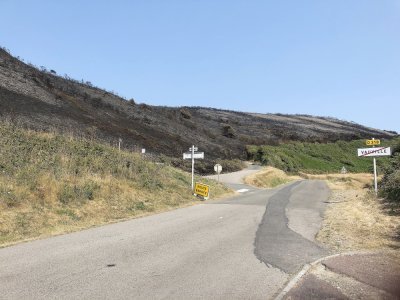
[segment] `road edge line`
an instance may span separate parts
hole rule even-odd
[[[308,271],[312,266],[311,264],[307,264],[303,266],[302,270],[295,275],[285,286],[281,292],[273,299],[277,300],[282,300],[285,295],[293,288]]]

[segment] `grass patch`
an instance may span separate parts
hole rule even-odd
[[[190,174],[165,164],[159,164],[144,160],[139,154],[121,151],[110,146],[89,140],[60,135],[30,131],[8,124],[0,123],[0,245],[6,245],[25,240],[73,231],[119,220],[142,216],[196,203],[198,200],[192,196]],[[225,187],[212,180],[205,180],[210,186],[212,198],[217,198],[232,192]]]
[[[299,176],[291,176],[287,174],[281,170],[271,167],[266,167],[266,168],[254,174],[247,176],[244,180],[246,184],[252,185],[261,188],[273,188],[283,184],[285,184],[293,181],[303,179]]]
[[[88,200],[93,200],[95,196],[94,195],[95,191],[99,189],[100,185],[92,181],[88,181],[80,185],[73,185],[66,183],[63,184],[60,189],[58,195],[58,201],[64,204],[68,204],[75,201],[80,202],[84,202]]]
[[[359,190],[368,189],[373,186],[373,174],[369,173],[358,173],[336,174],[308,174],[301,172],[299,174],[302,178],[306,179],[319,180],[325,180],[330,188],[333,190],[347,190],[352,189]]]

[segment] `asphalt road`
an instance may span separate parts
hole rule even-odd
[[[262,167],[258,165],[250,165],[245,169],[240,171],[229,173],[224,174],[223,172],[219,175],[214,175],[206,176],[207,178],[217,180],[220,182],[225,184],[235,190],[257,190],[257,188],[252,187],[245,184],[244,185],[243,179],[248,176],[252,174],[257,173]]]
[[[213,201],[152,216],[86,230],[79,232],[0,249],[0,299],[190,299],[267,299],[273,297],[302,265],[324,254],[325,250],[310,240],[310,234],[305,228],[311,223],[315,229],[318,224],[328,192],[326,185],[318,181],[303,181],[274,190],[248,189],[235,197],[221,201]],[[292,222],[287,217],[295,209],[310,212],[311,219],[299,217]],[[242,191],[243,187],[236,179],[230,183]],[[295,196],[299,193],[307,196],[301,201]]]

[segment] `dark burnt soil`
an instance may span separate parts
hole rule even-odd
[[[182,107],[178,108],[149,106],[145,104],[136,104],[133,100],[128,101],[111,93],[82,82],[57,76],[54,71],[41,71],[34,67],[23,63],[0,48],[0,119],[6,119],[35,130],[54,131],[103,140],[115,145],[122,138],[122,148],[138,151],[143,147],[148,152],[176,157],[180,157],[193,143],[211,159],[220,158],[230,159],[235,158],[246,158],[245,146],[249,144],[275,144],[288,141],[305,141],[330,142],[338,140],[349,140],[361,138],[390,138],[396,136],[395,133],[366,127],[353,123],[325,117],[315,117],[304,115],[255,114],[198,107]]]

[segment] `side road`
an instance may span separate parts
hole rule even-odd
[[[276,299],[400,299],[400,269],[399,256],[392,252],[355,252],[351,253],[339,254],[320,259],[313,263],[305,266],[301,272],[290,281]]]
[[[211,179],[218,180],[219,180],[219,182],[223,183],[236,191],[242,191],[257,190],[257,188],[249,186],[244,183],[244,178],[252,174],[259,172],[262,168],[262,166],[249,164],[248,167],[240,171],[229,173],[225,173],[218,175],[209,175],[204,177]]]

